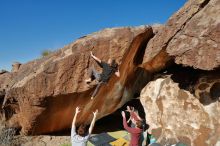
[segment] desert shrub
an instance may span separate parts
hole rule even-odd
[[[52,53],[52,51],[50,50],[43,50],[41,54],[42,58],[43,57],[47,56]]]
[[[0,134],[0,143],[3,145],[13,145],[13,141],[16,133],[16,129],[14,128],[7,128],[5,127],[1,129]]]
[[[26,140],[21,136],[16,135],[17,131],[17,128],[7,127],[5,125],[3,121],[0,121],[0,146],[20,146],[27,141],[28,140]]]

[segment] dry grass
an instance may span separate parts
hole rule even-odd
[[[2,128],[0,132],[0,143],[3,145],[13,145],[14,138],[16,133],[16,130],[13,128]]]
[[[22,144],[23,142],[24,144],[25,138],[24,140],[21,136],[17,136],[16,133],[17,129],[16,128],[6,127],[5,121],[3,116],[2,115],[1,113],[0,116],[0,145],[3,146],[21,146]]]

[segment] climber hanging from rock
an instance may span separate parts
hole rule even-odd
[[[97,93],[99,89],[103,83],[107,83],[110,78],[112,74],[114,74],[118,77],[120,77],[120,73],[118,67],[118,65],[115,60],[109,59],[107,63],[101,60],[95,56],[94,56],[92,52],[90,52],[91,56],[97,63],[102,69],[102,73],[100,73],[96,70],[95,69],[93,65],[89,70],[89,78],[85,80],[87,84],[92,82],[93,80],[97,80],[98,82],[98,83],[95,90],[92,95],[91,98],[92,99],[94,98]]]

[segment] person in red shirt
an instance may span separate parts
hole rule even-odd
[[[139,116],[138,111],[135,111],[134,107],[131,107],[127,106],[127,110],[126,111],[130,113],[130,117],[128,121],[127,122],[128,124],[130,120],[132,123],[131,127],[133,127],[133,123],[136,123],[134,122],[139,120],[143,122],[143,119]]]
[[[128,121],[127,122],[128,124],[131,120],[131,126],[132,128],[136,126],[135,125],[134,123],[137,121],[141,121],[142,125],[141,141],[142,145],[148,145],[145,143],[148,143],[147,136],[149,134],[147,130],[149,127],[150,126],[146,124],[144,120],[145,119],[142,119],[139,115],[137,110],[135,110],[135,108],[131,106],[127,106],[127,110],[126,111],[130,113],[130,117]]]
[[[142,128],[143,128],[142,125],[142,121],[139,120],[135,121],[134,122],[135,127],[133,128],[128,126],[126,119],[125,113],[123,110],[122,113],[121,112],[123,119],[123,125],[126,130],[131,134],[130,146],[141,146],[141,135],[143,131]]]

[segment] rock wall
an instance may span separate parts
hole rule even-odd
[[[141,92],[141,101],[145,110],[147,123],[151,126],[152,133],[157,137],[159,142],[163,145],[169,144],[173,144],[180,141],[189,145],[196,146],[219,145],[220,143],[219,126],[220,128],[219,111],[220,85],[219,81],[220,77],[219,67],[220,59],[220,44],[219,40],[220,24],[220,0],[189,0],[181,9],[170,18],[166,24],[147,44],[143,61],[142,67],[149,71],[154,73],[155,80],[149,83]],[[178,63],[183,68],[185,66],[194,68],[197,71],[193,72],[180,71],[169,73],[168,70],[174,68]],[[163,78],[156,80],[159,76],[165,77],[166,75],[179,76],[177,81],[179,85],[171,80],[170,78]],[[190,86],[183,85],[188,82]],[[186,76],[192,76],[189,78],[183,78]],[[188,81],[185,79],[192,79]]]
[[[0,104],[1,106],[4,99],[6,92],[13,77],[14,76],[10,73],[6,71],[1,71],[0,74],[0,102],[1,100]]]
[[[70,128],[75,108],[77,106],[81,107],[82,111],[78,119],[77,123],[89,123],[92,117],[92,111],[99,109],[98,119],[113,112],[131,98],[140,88],[138,81],[143,77],[144,73],[143,69],[138,68],[138,64],[142,62],[141,54],[146,46],[146,42],[153,36],[153,31],[151,27],[147,26],[140,26],[142,27],[126,28],[121,28],[107,29],[84,37],[77,40],[73,43],[56,52],[53,53],[48,56],[22,65],[16,73],[5,96],[3,105],[9,125],[20,128],[24,134],[37,134],[48,133],[65,129]],[[84,81],[86,78],[88,72],[88,68],[96,64],[90,56],[90,51],[91,51],[102,60],[106,61],[110,58],[116,59],[116,60],[120,65],[120,79],[113,75],[108,84],[102,86],[94,100],[90,100],[91,95],[95,87],[88,86]]]
[[[156,80],[151,82],[141,91],[141,95],[140,99],[143,106],[145,110],[147,123],[150,125],[150,130],[155,137],[156,135],[157,141],[163,145],[169,145],[181,142],[191,146],[200,146],[217,145],[218,142],[220,142],[220,120],[218,116],[220,111],[220,102],[214,102],[206,106],[203,105],[194,95],[187,91],[179,88],[178,84],[174,82],[170,77],[165,78],[160,78]],[[198,80],[204,80],[202,78]]]
[[[84,123],[88,124],[92,117],[91,111],[99,109],[98,119],[110,114],[119,108],[128,101],[141,92],[141,100],[147,115],[146,119],[153,132],[162,144],[167,144],[182,141],[190,145],[216,145],[219,140],[219,105],[220,81],[219,72],[212,74],[219,67],[220,61],[219,41],[220,23],[220,0],[189,0],[179,11],[172,16],[164,26],[156,25],[151,27],[147,26],[106,29],[80,38],[74,42],[55,52],[45,57],[21,65],[17,72],[7,74],[9,77],[6,88],[5,74],[0,75],[0,87],[6,89],[1,97],[3,104],[3,109],[9,126],[20,128],[22,133],[31,135],[48,133],[70,128],[75,107],[79,106],[83,109],[78,119],[77,124]],[[100,69],[90,56],[90,50],[102,60],[106,61],[110,58],[116,59],[119,64],[119,69],[121,74],[120,79],[113,75],[108,83],[102,86],[94,100],[89,99],[96,86],[88,86],[84,81],[87,76],[88,70],[93,64],[100,72]],[[190,87],[182,88],[183,83],[191,81],[179,80],[179,86],[169,78],[161,79],[151,82],[142,90],[142,89],[149,81],[157,78],[167,72],[168,68],[172,68],[177,64],[193,68],[205,74],[192,75],[190,79],[196,76],[195,83]],[[182,71],[180,74],[193,74]],[[177,72],[172,73],[178,76]],[[190,93],[185,89],[190,89]]]
[[[169,57],[175,60],[175,63],[193,67],[205,70],[211,70],[218,67],[220,63],[220,50],[219,48],[220,44],[219,40],[220,34],[220,0],[189,0],[181,9],[170,18],[162,30],[157,33],[154,38],[150,40],[146,48],[144,59],[143,61],[145,68],[149,68],[149,65],[153,63],[155,64],[160,61],[152,61],[161,58],[159,54],[165,54],[164,57],[165,58]],[[166,61],[164,58],[162,62]]]

